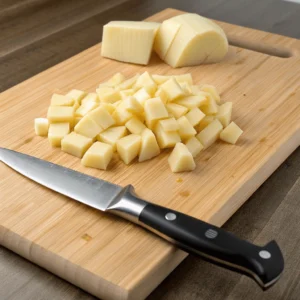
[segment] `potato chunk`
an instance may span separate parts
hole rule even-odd
[[[128,164],[134,159],[138,156],[141,146],[141,135],[131,134],[129,135],[124,137],[117,141],[116,146],[117,144],[117,151],[121,158],[125,164]]]
[[[36,135],[43,136],[47,136],[48,134],[49,122],[47,118],[36,118],[34,121],[34,126]]]
[[[88,102],[86,103],[81,105],[75,112],[75,116],[78,117],[82,117],[86,115],[88,113],[93,110],[97,107],[100,106],[95,102]]]
[[[131,133],[136,134],[141,134],[146,127],[137,117],[134,117],[127,121],[125,125],[126,127]]]
[[[80,90],[74,89],[73,89],[67,93],[66,96],[67,97],[73,99],[76,103],[80,104],[82,99],[83,99],[86,94],[86,92]]]
[[[178,132],[174,131],[172,132],[168,132],[164,131],[160,125],[158,123],[155,129],[155,134],[159,145],[161,149],[174,147],[176,143],[180,142],[181,140],[180,136],[179,136]]]
[[[220,139],[228,143],[235,144],[243,132],[243,131],[236,123],[232,122],[220,133]]]
[[[156,138],[152,131],[150,129],[146,128],[147,129],[144,129],[141,135],[141,148],[139,154],[139,162],[140,162],[151,159],[152,158],[158,155],[159,155],[160,151]]]
[[[81,119],[76,125],[74,128],[74,131],[79,134],[80,134],[89,138],[93,138],[97,136],[102,130],[103,132],[103,128],[98,125],[90,116],[87,115]]]
[[[84,105],[88,103],[89,102],[93,102],[98,103],[100,102],[97,93],[91,93],[87,94],[81,101],[81,104]]]
[[[73,106],[75,102],[75,100],[66,96],[57,94],[53,94],[51,100],[51,106]]]
[[[183,97],[178,100],[175,101],[175,103],[180,105],[183,106],[188,107],[186,108],[191,109],[195,107],[198,107],[207,103],[208,100],[207,99],[205,96],[206,95],[199,95],[201,94],[194,96],[189,96]]]
[[[95,122],[104,130],[114,125],[115,123],[115,121],[108,111],[107,111],[105,107],[101,105],[101,106],[88,113],[88,116]]]
[[[127,130],[125,126],[117,126],[115,127],[111,127],[104,131],[100,133],[97,137],[98,140],[105,143],[110,144],[112,147],[113,151],[116,151],[116,142],[127,134]]]
[[[89,167],[105,170],[106,170],[108,165],[111,160],[113,153],[112,146],[108,144],[99,142],[95,142],[85,153],[81,161],[84,166]]]
[[[48,138],[48,139],[50,143],[53,147],[60,147],[62,139],[70,132],[70,124],[68,123],[54,123],[49,125]]]
[[[185,144],[193,156],[194,157],[196,157],[199,153],[204,147],[203,146],[197,138],[193,136],[187,140]]]
[[[220,106],[217,114],[216,117],[222,124],[224,128],[229,125],[230,121],[231,121],[232,109],[233,103],[231,102],[226,102]]]
[[[150,121],[155,120],[163,119],[168,117],[168,113],[165,106],[160,98],[153,98],[148,100],[147,100],[144,106],[146,120]]]
[[[188,120],[192,125],[193,126],[195,126],[200,123],[200,122],[205,116],[205,115],[199,108],[195,107],[196,108],[192,108],[186,115],[186,117]]]
[[[187,107],[174,103],[168,103],[166,106],[167,110],[176,118],[178,119],[179,118],[187,113],[188,109]]]
[[[172,101],[176,99],[185,95],[185,94],[181,87],[178,83],[174,77],[171,78],[160,86],[161,89],[167,94],[169,101]]]
[[[159,124],[165,132],[175,131],[179,130],[179,126],[178,123],[175,118],[171,118],[167,119],[161,120],[158,122]]]
[[[47,115],[47,119],[48,119],[50,123],[59,123],[66,122],[73,123],[74,119],[74,111],[72,107],[66,106],[50,106],[48,109]]]
[[[142,88],[138,90],[133,96],[143,107],[146,101],[147,100],[151,98],[151,97],[145,88]]]
[[[182,140],[188,139],[189,138],[197,134],[196,130],[194,129],[192,125],[185,116],[181,116],[177,121],[179,128],[179,134]]]
[[[220,96],[215,86],[206,84],[204,84],[200,86],[201,91],[203,91],[209,93],[213,98],[216,102],[218,104],[222,103],[221,102]]]
[[[217,119],[216,119],[213,121],[206,127],[196,136],[197,138],[205,148],[207,148],[211,145],[218,139],[223,128],[223,127],[219,120]]]
[[[185,145],[181,143],[177,143],[171,154],[168,159],[169,164],[171,169],[174,173],[178,172],[191,171],[195,169],[196,165],[195,163],[192,155],[188,149]]]

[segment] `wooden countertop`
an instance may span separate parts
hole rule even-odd
[[[78,0],[5,0],[0,2],[0,92],[99,42],[101,38],[100,28],[110,20],[119,19],[141,20],[154,13],[168,7],[195,12],[214,19],[294,37],[300,39],[300,28],[299,24],[300,4],[273,0],[263,1],[218,0],[211,1],[149,0],[140,1],[116,0],[107,1],[93,0],[82,1]],[[283,276],[276,286],[266,292],[262,292],[251,280],[207,263],[198,258],[189,256],[147,299],[193,300],[198,299],[299,299],[300,287],[299,281],[300,277],[299,265],[300,261],[300,207],[299,203],[300,187],[300,149],[298,148],[225,225],[226,229],[233,232],[242,238],[250,240],[258,244],[263,240],[276,239],[285,254],[286,268]],[[53,275],[0,246],[0,299],[95,299],[91,295]]]

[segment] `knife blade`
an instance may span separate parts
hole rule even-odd
[[[8,149],[0,148],[0,160],[11,168],[34,181],[50,189],[101,211],[115,214],[144,227],[189,253],[199,255],[210,262],[251,277],[265,290],[277,282],[284,268],[284,260],[280,248],[274,240],[262,247],[243,240],[224,230],[213,225],[171,209],[151,203],[141,199],[136,195],[132,186],[122,187],[98,178],[92,177],[50,162],[46,161]]]

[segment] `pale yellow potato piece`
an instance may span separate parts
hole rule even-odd
[[[187,74],[176,75],[174,76],[177,82],[180,83],[186,83],[191,86],[193,85],[193,81],[192,76],[190,73],[185,73]]]
[[[178,83],[175,78],[172,77],[160,86],[161,89],[167,94],[169,101],[174,101],[174,100],[183,96],[185,96],[185,92],[183,91],[181,87]]]
[[[123,100],[117,107],[112,115],[116,122],[116,125],[124,125],[127,121],[133,117],[133,114],[127,110],[125,106]]]
[[[129,135],[124,137],[118,140],[116,144],[117,146],[117,151],[119,155],[125,164],[128,164],[134,159],[138,156],[141,146],[141,135],[131,134]]]
[[[191,86],[191,91],[192,95],[197,95],[202,93],[202,91],[201,91],[199,86],[195,85],[191,85],[190,88]]]
[[[191,153],[193,157],[196,157],[204,147],[197,138],[193,136],[194,137],[189,138],[185,143],[186,146]]]
[[[97,137],[98,141],[100,141],[108,144],[112,146],[113,151],[116,151],[116,142],[123,137],[127,135],[127,130],[125,126],[118,126],[114,127],[111,127],[104,131],[100,133]]]
[[[112,21],[105,25],[103,29],[102,47],[101,52],[102,56],[125,62],[147,65],[148,64],[152,51],[155,36],[160,24],[152,22],[117,21]]]
[[[99,103],[99,98],[97,94],[98,93],[88,93],[81,101],[81,105],[84,105],[88,103],[88,102],[92,102]]]
[[[178,127],[179,125],[179,130],[178,132],[182,140],[185,140],[197,134],[196,130],[194,129],[192,125],[185,116],[183,116],[178,119],[177,118]]]
[[[114,103],[120,100],[122,100],[122,98],[120,92],[116,90],[114,90],[110,92],[103,93],[100,98],[101,102],[112,103]],[[99,96],[99,91],[98,94]]]
[[[218,114],[217,112],[216,117],[221,122],[224,128],[229,125],[230,121],[231,121],[232,109],[233,103],[231,102],[227,102],[219,106]]]
[[[211,145],[218,139],[223,128],[223,127],[219,120],[217,119],[216,119],[213,121],[206,127],[196,136],[197,138],[205,148],[207,148]]]
[[[48,136],[49,122],[47,118],[35,118],[34,120],[34,124],[35,134],[39,136]]]
[[[111,114],[114,112],[116,107],[112,104],[110,103],[100,103],[99,107],[103,107]]]
[[[68,123],[54,123],[49,125],[48,135],[48,139],[50,143],[53,147],[60,147],[62,139],[70,132],[70,124]]]
[[[104,130],[112,126],[116,123],[114,119],[104,106],[101,106],[88,113],[88,116],[95,122]]]
[[[139,158],[138,161],[140,162],[151,159],[152,158],[158,155],[159,155],[160,151],[156,138],[154,134],[150,129],[146,128],[145,128],[142,133],[141,136],[141,146],[139,154]]]
[[[206,99],[207,97],[208,102],[202,106],[201,105],[201,110],[207,115],[216,115],[218,113],[219,107],[217,103],[214,99],[209,93],[203,92],[201,93],[205,93]]]
[[[129,112],[137,114],[142,113],[144,110],[142,105],[137,101],[135,97],[131,96],[129,96],[123,100],[125,109],[127,109]]]
[[[75,112],[75,116],[77,117],[81,117],[85,116],[85,115],[99,106],[99,104],[95,102],[87,102],[86,104],[82,104]]]
[[[199,107],[202,105],[206,104],[208,101],[205,95],[197,95],[195,96],[189,96],[183,97],[178,100],[175,101],[175,103],[180,105],[183,106],[188,107],[186,108],[191,109],[195,107]]]
[[[167,104],[169,100],[168,94],[162,89],[160,87],[155,93],[155,97],[159,97],[163,102],[165,104]]]
[[[153,98],[146,101],[144,106],[146,122],[147,121],[149,122],[165,118],[169,117],[168,116],[168,112],[164,104],[160,98]]]
[[[82,99],[83,99],[86,94],[86,92],[80,90],[74,89],[73,89],[67,93],[66,96],[72,99],[74,99],[75,102],[79,104],[80,104]]]
[[[142,87],[154,85],[156,86],[156,84],[151,75],[146,71],[144,73],[139,76],[134,85],[134,87],[138,88],[142,88]]]
[[[78,123],[82,118],[83,117],[75,117],[74,121],[74,125],[75,127]]]
[[[185,96],[188,96],[193,95],[191,86],[186,82],[182,82],[178,84],[180,85],[180,86],[183,91]]]
[[[92,144],[93,142],[92,138],[89,138],[79,134],[75,132],[71,132],[71,133],[67,135],[62,139],[61,144],[61,149],[65,152],[74,156],[81,158],[88,149]]]
[[[136,74],[136,75],[124,81],[118,85],[118,87],[120,90],[124,90],[131,89],[134,85],[136,81],[140,75],[141,74]]]
[[[199,133],[201,131],[208,125],[215,120],[215,117],[213,116],[205,116],[200,122],[199,124],[195,126],[196,131]]]
[[[113,150],[111,145],[105,143],[99,142],[95,142],[85,153],[81,161],[84,166],[89,167],[105,170],[106,170],[108,165],[112,158],[113,154]]]
[[[78,122],[74,128],[74,131],[77,133],[87,137],[92,138],[96,137],[102,130],[103,132],[103,128],[96,123],[94,119],[93,119],[88,115],[86,115]]]
[[[158,124],[155,129],[155,134],[159,145],[161,149],[174,147],[176,144],[177,143],[181,141],[181,139],[177,131],[172,132],[168,132],[164,131],[160,125]]]
[[[146,127],[137,117],[134,117],[127,121],[125,125],[126,127],[131,133],[136,134],[141,134]]]
[[[201,120],[205,117],[205,115],[199,108],[195,107],[194,107],[185,115],[188,120],[192,125],[193,126],[195,126],[199,124]]]
[[[128,89],[124,90],[121,90],[120,93],[122,100],[123,100],[129,96],[133,96],[135,94],[135,90],[133,89]]]
[[[66,122],[73,123],[74,121],[74,111],[73,107],[65,106],[50,106],[48,109],[47,115],[47,119],[48,119],[50,123],[59,123]]]
[[[125,81],[126,77],[121,73],[119,72],[112,76],[109,80],[105,82],[105,85],[112,87],[118,86],[120,84]]]
[[[180,105],[175,103],[168,103],[166,106],[167,109],[169,113],[171,113],[174,117],[178,119],[179,118],[184,115],[188,112],[188,108],[185,106]]]
[[[110,105],[112,105],[116,108],[115,109],[122,103],[122,100],[120,100],[112,104]]]
[[[221,140],[231,144],[235,144],[243,132],[243,131],[236,123],[232,122],[220,133],[220,138]]]
[[[217,103],[218,104],[222,103],[221,102],[221,99],[216,87],[212,85],[204,84],[200,86],[201,91],[203,91],[209,93]]]
[[[75,102],[75,100],[66,96],[57,94],[53,94],[51,100],[51,106],[73,106]]]
[[[166,119],[162,120],[159,120],[158,123],[165,132],[173,132],[179,130],[179,126],[178,123],[174,117]]]
[[[192,155],[186,146],[182,143],[177,143],[174,148],[168,159],[168,162],[173,173],[179,172],[190,171],[194,170],[196,166]]]
[[[134,96],[136,100],[137,100],[143,107],[146,101],[147,100],[151,98],[151,96],[147,91],[145,88],[143,88],[139,89],[135,94],[134,92],[133,98]]]
[[[101,86],[96,89],[96,92],[100,100],[100,102],[105,102],[101,100],[103,99],[102,98],[107,94],[113,93],[116,90],[112,87],[106,86]]]
[[[165,82],[171,78],[172,76],[165,75],[161,75],[153,74],[152,77],[156,84],[159,85],[163,84]]]

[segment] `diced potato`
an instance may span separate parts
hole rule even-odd
[[[133,117],[133,114],[126,109],[124,105],[124,102],[121,102],[117,107],[112,115],[116,122],[116,125],[124,125],[127,121]]]
[[[97,94],[95,93],[89,93],[81,100],[81,104],[84,105],[88,103],[88,102],[92,102],[99,103],[99,98]]]
[[[48,136],[49,122],[47,118],[35,118],[34,121],[34,126],[36,135],[43,136]]]
[[[102,103],[98,106],[103,107],[111,114],[115,111],[115,106],[113,104],[109,103]]]
[[[125,126],[118,126],[114,127],[111,127],[104,131],[100,133],[97,137],[98,140],[105,143],[110,144],[112,147],[113,151],[116,151],[116,142],[123,137],[127,135],[127,130]]]
[[[149,122],[165,118],[169,117],[168,116],[168,111],[167,111],[165,106],[160,98],[154,98],[147,100],[144,106],[146,122],[147,121]]]
[[[74,156],[81,158],[88,149],[92,144],[92,139],[79,134],[75,132],[71,132],[71,133],[67,135],[62,139],[61,144],[61,149],[65,152]]]
[[[88,116],[95,122],[104,130],[112,126],[116,123],[114,119],[104,106],[101,106],[88,113]]]
[[[137,88],[141,88],[147,86],[155,85],[156,87],[156,84],[151,75],[150,75],[147,71],[140,75],[136,81],[134,86]]]
[[[48,139],[50,143],[53,147],[60,147],[62,139],[70,132],[70,124],[68,123],[54,123],[49,125],[48,135]]]
[[[118,140],[116,144],[117,146],[117,151],[121,158],[125,164],[129,164],[132,160],[138,156],[141,146],[141,135],[131,134],[129,135],[124,137]]]
[[[48,119],[50,123],[59,123],[66,122],[73,123],[74,119],[74,111],[72,107],[66,106],[50,106],[48,109],[47,115],[47,119]]]
[[[168,94],[162,89],[160,88],[156,91],[155,96],[155,97],[159,97],[163,102],[164,104],[168,104],[167,103],[169,100]]]
[[[101,100],[103,99],[102,98],[107,94],[113,93],[116,90],[112,87],[105,86],[101,86],[96,89],[96,92],[101,102],[105,102]]]
[[[185,95],[185,93],[182,89],[181,87],[175,79],[174,77],[171,78],[160,86],[161,89],[167,94],[169,101],[173,101],[176,99],[181,97]]]
[[[167,119],[166,119],[158,121],[158,123],[165,132],[173,132],[179,130],[179,126],[175,118],[169,118]]]
[[[229,124],[231,120],[232,109],[233,103],[231,102],[226,102],[220,106],[217,114],[216,117],[222,124],[224,128],[229,125]]]
[[[77,117],[81,117],[85,116],[85,115],[99,106],[97,103],[93,102],[87,102],[87,103],[82,105],[76,110],[75,115]]]
[[[75,117],[74,122],[74,128],[82,118],[83,117]]]
[[[136,134],[141,134],[146,127],[137,117],[134,117],[127,121],[125,125],[126,127],[131,133]]]
[[[183,106],[188,107],[186,108],[191,109],[195,107],[198,107],[207,103],[208,102],[207,98],[203,95],[198,95],[196,96],[188,96],[181,98],[180,99],[175,101],[175,103],[180,105]]]
[[[202,131],[205,127],[215,120],[215,117],[213,116],[205,116],[195,128],[197,132],[198,132]]]
[[[143,107],[146,101],[147,100],[151,98],[150,94],[147,92],[145,88],[142,88],[140,89],[133,95],[138,102],[139,102]]]
[[[208,102],[202,106],[201,105],[201,110],[207,115],[216,115],[218,112],[219,107],[218,106],[216,102],[212,96],[208,93],[204,92],[201,93],[205,93],[206,96],[208,100]]]
[[[171,154],[168,159],[169,164],[171,169],[174,173],[178,172],[191,171],[195,169],[196,165],[195,163],[192,155],[188,149],[185,145],[181,143],[177,143]]]
[[[232,122],[220,133],[220,139],[228,143],[235,144],[243,132],[243,131],[236,123]]]
[[[93,119],[88,115],[86,115],[78,122],[74,128],[74,131],[77,133],[87,137],[92,138],[96,137],[102,130],[103,132],[103,128],[96,123],[94,119]]]
[[[147,128],[145,128],[142,133],[141,136],[141,148],[139,154],[139,162],[140,162],[151,159],[152,158],[160,154],[160,149],[159,147],[155,136],[151,130]]]
[[[188,139],[189,138],[197,134],[196,130],[194,129],[192,125],[185,116],[183,116],[178,119],[177,118],[177,122],[179,127],[179,134],[182,140]]]
[[[110,103],[114,103],[122,99],[121,95],[119,91],[114,90],[114,91],[109,92],[105,93],[100,97],[102,103],[103,102]],[[99,96],[99,91],[98,94]]]
[[[125,81],[126,78],[125,77],[122,73],[116,73],[115,75],[110,78],[107,82],[105,82],[106,85],[112,87],[118,86],[120,84]]]
[[[176,79],[178,83],[186,83],[191,86],[193,85],[193,81],[192,76],[190,73],[186,73],[186,74],[179,75],[175,75],[175,79]]]
[[[183,91],[185,96],[189,96],[194,94],[192,94],[192,89],[190,85],[189,84],[185,82],[183,82],[179,83],[180,86]]]
[[[159,145],[161,149],[174,147],[176,144],[177,143],[181,141],[179,134],[176,131],[172,132],[167,132],[163,130],[161,126],[158,124],[155,129],[155,134]]]
[[[202,93],[199,86],[195,85],[191,85],[190,88],[191,86],[191,93],[194,95],[202,94]]]
[[[187,140],[185,144],[188,149],[191,153],[193,157],[196,157],[204,147],[203,146],[197,138],[193,136]]]
[[[128,89],[124,90],[121,90],[120,93],[122,100],[123,100],[129,96],[133,96],[135,94],[135,90],[133,89]]]
[[[129,112],[137,114],[144,112],[142,111],[144,110],[142,105],[137,101],[135,97],[131,96],[128,97],[123,100],[123,101],[125,109],[127,109]]]
[[[197,138],[205,148],[207,148],[211,145],[218,139],[223,128],[223,127],[219,120],[217,119],[216,119],[213,121],[206,127],[196,136]]]
[[[99,142],[95,142],[85,153],[81,161],[84,166],[89,167],[105,170],[106,170],[108,165],[112,158],[113,154],[113,150],[111,145],[104,143]]]
[[[51,100],[51,106],[73,106],[75,102],[75,100],[66,96],[57,94],[53,94]]]
[[[174,103],[168,103],[166,106],[167,110],[173,115],[174,115],[174,117],[178,119],[179,118],[187,113],[188,109],[187,107]]]
[[[141,74],[136,74],[136,75],[124,81],[118,85],[118,87],[120,90],[124,90],[131,89],[134,85],[136,81],[140,75]]]
[[[154,96],[157,90],[157,86],[156,84],[153,84],[149,85],[145,85],[144,87],[145,89],[151,97],[155,97]]]
[[[173,76],[161,75],[157,75],[156,74],[152,75],[152,77],[153,79],[157,85],[161,85],[162,84],[171,78]]]
[[[74,89],[73,89],[67,93],[66,96],[72,99],[74,99],[75,102],[79,104],[80,104],[82,99],[83,99],[86,94],[86,92],[80,90]]]
[[[115,109],[122,103],[122,100],[120,100],[112,104],[110,105],[112,105],[116,108]]]
[[[218,104],[222,103],[221,102],[220,96],[215,86],[206,84],[204,84],[200,86],[200,89],[205,92],[209,93]]]
[[[200,122],[205,116],[205,115],[199,108],[195,107],[196,108],[193,108],[185,115],[188,120],[192,125],[193,126],[195,126],[200,123]]]

